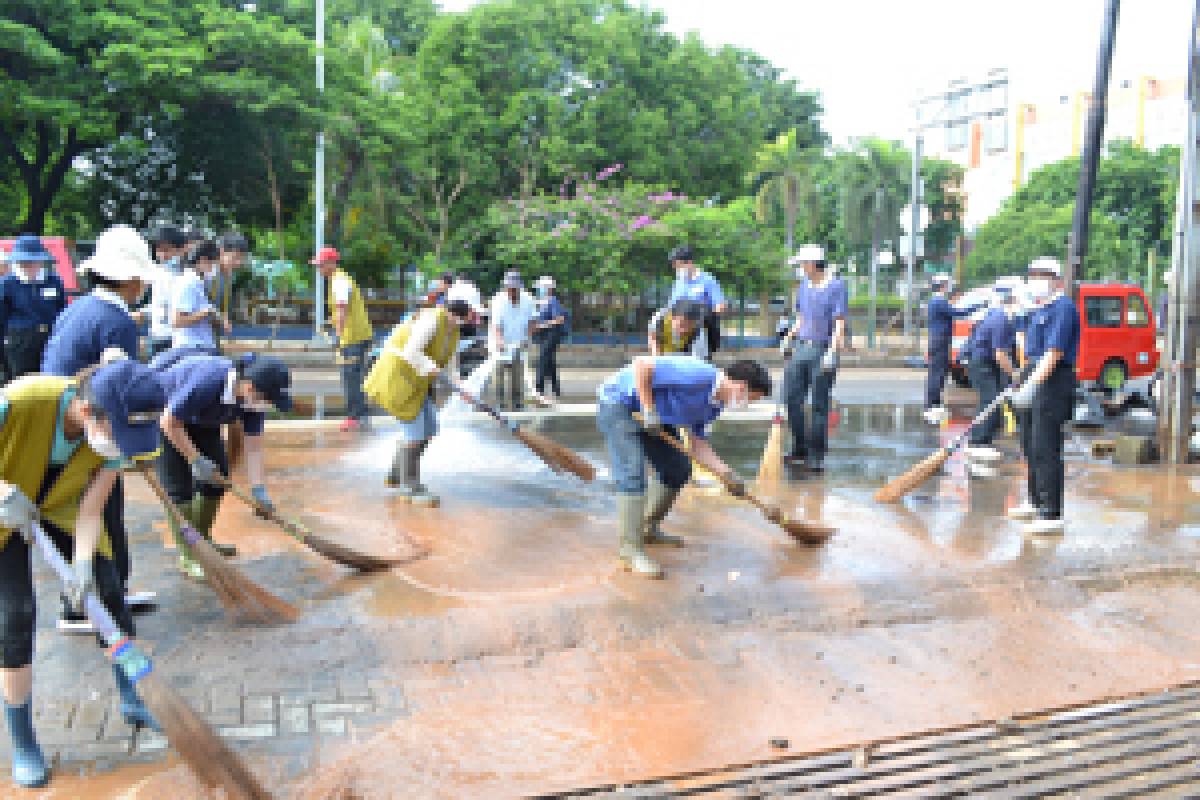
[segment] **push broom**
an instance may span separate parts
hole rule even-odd
[[[507,428],[511,434],[536,454],[555,472],[568,472],[587,482],[593,481],[596,469],[587,460],[570,449],[536,432],[525,430],[502,415],[494,408],[449,379],[443,378],[443,382],[474,408],[487,414]]]
[[[137,686],[140,695],[172,746],[200,781],[208,788],[223,790],[225,796],[239,800],[269,800],[273,796],[264,789],[242,761],[211,728],[163,678],[146,655],[131,638],[121,632],[107,609],[92,591],[83,600],[84,610],[108,646],[108,657]],[[69,585],[73,577],[71,568],[40,525],[34,521],[30,533],[50,566],[64,584]]]
[[[895,503],[939,472],[949,458],[967,439],[972,429],[983,421],[1011,396],[1011,390],[1007,390],[999,395],[978,415],[972,420],[965,430],[945,445],[878,490],[873,497],[876,502],[887,503]]]
[[[757,475],[756,485],[760,490],[765,489],[770,490],[778,488],[783,474],[783,460],[784,438],[782,407],[782,401],[778,400],[774,413]]]
[[[394,566],[412,561],[414,557],[408,557],[401,559],[380,557],[358,551],[316,535],[298,522],[285,518],[273,509],[265,507],[250,493],[227,480],[222,486],[252,508],[260,516],[276,524],[286,533],[317,554],[337,563],[362,572],[386,570]]]
[[[297,608],[254,583],[218,553],[211,543],[189,524],[171,500],[156,476],[147,468],[142,468],[141,472],[167,513],[178,527],[193,556],[203,569],[206,580],[228,612],[233,616],[257,624],[270,625],[296,621],[299,615]]]

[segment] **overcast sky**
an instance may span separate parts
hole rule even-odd
[[[920,95],[939,90],[952,78],[974,78],[997,66],[1010,69],[1013,102],[1034,102],[1092,87],[1104,7],[1104,0],[740,0],[648,0],[647,6],[665,11],[669,29],[680,34],[694,30],[709,46],[731,44],[755,50],[822,95],[826,111],[824,124],[838,142],[853,134],[904,138],[912,120],[911,103]],[[1185,76],[1192,3],[1187,0],[1127,0],[1122,4],[1112,81],[1148,76],[1164,78]],[[444,10],[462,10],[487,0],[441,0]]]

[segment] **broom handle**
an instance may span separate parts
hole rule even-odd
[[[164,508],[166,512],[179,528],[182,536],[189,545],[196,543],[202,536],[183,516],[169,496],[156,475],[151,472],[149,468],[143,467],[141,473]]]
[[[494,419],[507,427],[511,431],[516,431],[517,425],[501,414],[491,405],[478,398],[450,379],[442,376],[441,380],[448,388],[458,394],[472,406],[476,409],[488,414]]]
[[[221,483],[223,487],[270,521],[276,524],[289,535],[302,543],[306,542],[309,532],[297,522],[290,520],[279,515],[277,511],[265,507],[252,495],[231,481],[226,480]]]
[[[985,418],[992,414],[999,406],[1011,396],[1010,391],[1006,390],[1000,393],[990,404],[968,424],[967,428],[952,440],[944,449],[951,451],[956,450],[966,439],[975,426],[983,422]]]
[[[101,602],[95,592],[91,590],[85,597],[83,603],[85,611],[107,644],[113,645],[125,638],[109,611]],[[49,537],[38,522],[34,521],[31,526],[32,537],[36,542],[49,565],[65,585],[70,585],[74,579],[73,571],[62,554]]]

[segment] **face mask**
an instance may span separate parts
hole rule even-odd
[[[88,445],[96,454],[106,459],[119,459],[124,455],[113,439],[106,434],[96,430],[94,426],[88,424],[85,428],[85,434]]]
[[[543,299],[549,297],[549,289],[543,286],[538,288],[538,296]]]
[[[749,395],[749,390],[738,389],[736,393],[731,399],[728,407],[733,410],[743,410],[748,408],[750,404]]]
[[[1051,292],[1051,283],[1049,279],[1041,278],[1029,280],[1028,285],[1031,292],[1036,299],[1040,301],[1048,298]]]
[[[676,268],[676,275],[679,280],[687,280],[690,276],[690,268],[686,267]]]

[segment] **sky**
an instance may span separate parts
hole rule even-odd
[[[782,68],[805,88],[820,91],[825,108],[824,125],[838,144],[853,136],[907,137],[913,122],[912,101],[940,90],[953,78],[975,79],[997,66],[1010,70],[1012,102],[1035,102],[1092,88],[1104,12],[1105,0],[685,0],[647,0],[644,5],[665,12],[668,29],[681,35],[694,31],[710,47],[728,44],[752,49]],[[1127,0],[1122,5],[1115,45],[1112,84],[1142,76],[1168,78],[1185,76],[1193,4],[1187,0]],[[441,0],[444,10],[461,11],[486,0]]]

